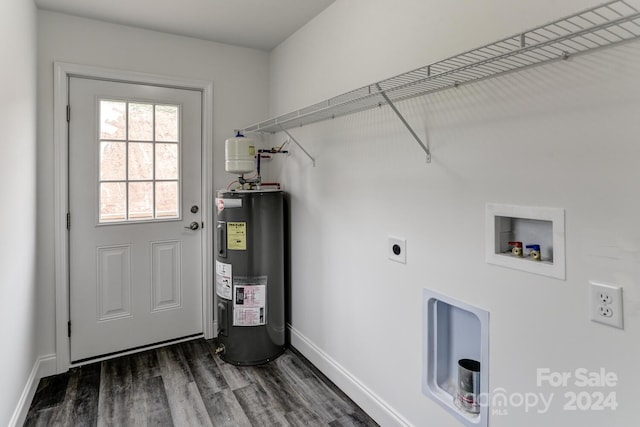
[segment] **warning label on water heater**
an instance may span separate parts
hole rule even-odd
[[[242,199],[230,199],[216,198],[215,201],[217,208],[219,213],[223,211],[224,209],[233,208],[241,208],[242,206]]]
[[[233,326],[258,326],[266,324],[266,288],[267,276],[260,276],[252,278],[242,277],[234,279],[233,296]]]
[[[247,250],[247,241],[246,222],[227,222],[227,248],[230,250]]]
[[[216,260],[216,294],[220,297],[228,300],[232,300],[232,265],[230,264],[220,262]]]

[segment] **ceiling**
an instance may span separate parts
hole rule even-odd
[[[114,23],[121,24],[224,43],[270,51],[336,0],[107,0],[34,0],[39,9],[54,11]]]

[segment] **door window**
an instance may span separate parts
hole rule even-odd
[[[149,103],[123,100],[99,99],[99,199],[98,213],[99,223],[112,223],[172,219],[180,219],[180,109],[178,105]]]

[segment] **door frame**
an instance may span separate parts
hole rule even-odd
[[[196,90],[202,92],[202,134],[202,216],[204,223],[204,237],[202,241],[202,281],[203,333],[205,338],[212,339],[217,328],[214,324],[211,258],[213,254],[213,189],[212,185],[213,169],[213,115],[213,82],[204,80],[190,79],[146,73],[127,71],[62,62],[54,62],[54,213],[55,301],[56,312],[55,331],[57,373],[67,372],[72,365],[70,359],[70,339],[68,335],[69,309],[69,231],[67,227],[67,214],[69,210],[69,178],[68,160],[69,156],[67,110],[70,77],[78,77],[127,83],[163,86],[179,89]]]

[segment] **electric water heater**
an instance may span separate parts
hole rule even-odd
[[[217,299],[218,339],[218,354],[227,362],[239,365],[254,365],[268,362],[283,353],[285,349],[285,294],[284,271],[284,199],[282,190],[236,190],[232,191],[219,191],[216,198],[215,263],[215,284]]]

